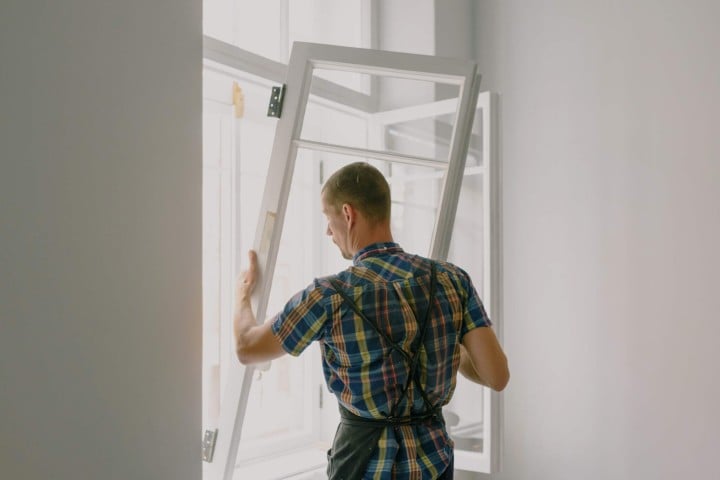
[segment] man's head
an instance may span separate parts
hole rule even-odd
[[[327,234],[332,236],[345,258],[352,258],[355,252],[369,244],[382,241],[393,241],[390,232],[390,188],[382,173],[374,167],[364,162],[357,162],[348,165],[335,172],[326,182],[322,190],[323,211],[328,219]]]

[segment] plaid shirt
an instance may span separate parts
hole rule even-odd
[[[272,321],[272,331],[288,353],[297,356],[315,340],[320,342],[323,355],[323,370],[328,387],[342,405],[356,415],[368,418],[385,418],[400,395],[409,373],[407,363],[395,353],[391,353],[378,334],[351,310],[332,286],[329,279],[335,279],[355,301],[359,308],[407,352],[416,334],[420,318],[427,309],[431,262],[426,258],[406,253],[396,243],[377,243],[362,249],[353,257],[353,266],[334,276],[317,279],[304,290],[295,295]],[[491,324],[467,273],[448,262],[437,262],[437,279],[435,313],[430,319],[419,361],[420,380],[433,405],[446,405],[450,400],[455,388],[460,356],[458,344],[469,330]],[[386,428],[378,443],[378,448],[366,471],[365,479],[386,479],[397,478],[434,479],[451,463],[453,443],[441,422],[434,420],[427,423]],[[421,414],[426,410],[421,396],[411,381],[407,396],[400,404],[399,415]]]

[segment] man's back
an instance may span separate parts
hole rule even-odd
[[[390,226],[391,190],[381,171],[364,161],[343,166],[326,180],[321,192],[322,211],[327,219],[326,232],[345,259],[353,259],[353,266],[340,274],[315,280],[309,287],[295,295],[272,321],[257,326],[249,297],[258,278],[257,255],[250,251],[250,267],[238,284],[234,327],[238,357],[243,364],[271,360],[287,353],[298,355],[315,339],[321,343],[324,371],[328,387],[339,398],[341,421],[328,457],[328,476],[332,479],[354,480],[362,478],[451,479],[453,474],[453,445],[447,433],[440,408],[451,399],[458,370],[468,379],[500,391],[510,378],[506,358],[491,328],[487,315],[467,274],[455,266],[407,254],[394,242]]]
[[[385,419],[391,415],[406,417],[421,415],[431,408],[444,406],[452,396],[460,358],[459,347],[463,335],[474,328],[489,325],[489,321],[468,276],[460,269],[449,263],[431,261],[425,258],[406,253],[395,243],[371,244],[355,254],[352,267],[336,275],[319,279],[289,302],[284,311],[274,320],[273,330],[288,352],[298,354],[313,340],[320,341],[323,352],[323,367],[328,387],[337,397],[340,405],[356,416],[367,419]],[[434,478],[451,463],[452,445],[441,416],[416,424],[385,428],[377,443],[378,447],[367,466],[367,472],[383,471],[388,477],[393,469],[398,478]],[[422,333],[420,326],[429,306],[432,264],[436,270],[432,305],[421,347],[415,342]],[[411,359],[417,353],[417,386],[411,379]],[[352,303],[368,318],[363,319],[348,302]],[[407,354],[398,351],[389,341],[396,344]]]

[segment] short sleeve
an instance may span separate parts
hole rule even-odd
[[[492,325],[481,300],[469,276],[465,273],[464,278],[467,295],[467,301],[464,308],[463,317],[463,321],[461,337],[471,330],[480,327],[487,327]]]
[[[293,296],[278,315],[272,320],[271,328],[273,333],[287,352],[294,356],[300,355],[312,342],[322,337],[327,316],[325,308],[323,290],[311,284],[309,287]]]

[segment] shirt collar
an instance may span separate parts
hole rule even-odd
[[[378,243],[373,243],[356,252],[353,258],[353,265],[357,265],[361,261],[369,256],[373,256],[403,252],[403,250],[396,242],[380,242]]]

